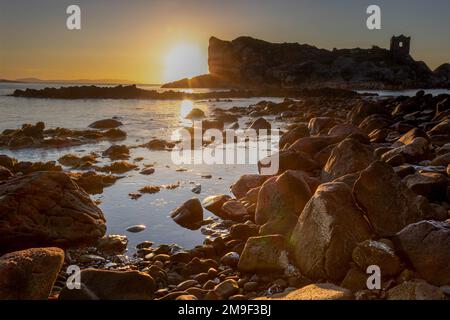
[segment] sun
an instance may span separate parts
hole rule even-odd
[[[204,74],[208,72],[208,68],[206,54],[202,51],[200,47],[190,43],[179,43],[171,48],[165,56],[164,59],[164,81],[169,82],[179,80],[185,78],[190,78],[199,75]]]

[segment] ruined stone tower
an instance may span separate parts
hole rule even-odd
[[[393,36],[391,39],[390,50],[394,55],[399,56],[408,56],[410,52],[410,43],[411,37],[407,37],[402,34],[403,35],[397,36]]]

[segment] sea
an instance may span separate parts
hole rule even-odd
[[[141,148],[131,149],[131,160],[140,157],[144,158],[139,164],[141,169],[146,165],[153,164],[156,172],[151,176],[142,175],[137,171],[131,171],[101,194],[92,196],[93,200],[98,200],[107,222],[107,233],[124,235],[128,236],[130,253],[134,250],[135,245],[143,241],[152,241],[156,244],[176,244],[185,248],[191,248],[202,243],[205,237],[201,229],[194,231],[185,229],[176,224],[170,217],[170,212],[192,197],[198,197],[201,201],[208,196],[218,194],[230,194],[230,187],[242,174],[257,173],[256,164],[236,165],[192,165],[180,166],[173,163],[170,152],[166,151],[151,151]],[[8,96],[17,89],[71,86],[75,84],[59,83],[0,83],[0,130],[19,128],[22,124],[43,121],[47,128],[61,127],[73,129],[86,129],[93,121],[115,117],[123,123],[122,129],[128,133],[127,140],[118,142],[129,146],[141,144],[155,138],[170,140],[173,134],[182,127],[190,125],[190,121],[184,118],[192,108],[200,108],[207,114],[216,107],[227,109],[236,106],[248,106],[263,100],[282,101],[278,98],[265,97],[246,99],[234,99],[230,101],[184,100],[121,100],[108,99],[66,100],[23,98]],[[0,149],[0,153],[15,157],[21,161],[54,161],[66,154],[86,155],[92,152],[100,153],[110,146],[111,142],[102,141],[98,143],[57,150],[49,149],[27,149],[16,151]],[[137,200],[132,200],[128,193],[134,193],[146,185],[170,185],[180,183],[177,189],[162,189],[159,193],[143,196]],[[415,95],[416,89],[406,91],[360,91],[379,94],[381,96]],[[130,233],[126,231],[127,227],[139,224],[145,225],[146,229],[139,233]],[[140,85],[142,89],[164,91],[158,85]],[[425,90],[428,94],[450,93],[449,90]],[[195,194],[190,190],[197,185],[201,185],[201,194]],[[208,92],[208,89],[188,89],[187,92]],[[109,159],[99,157],[100,165],[110,163]],[[242,118],[239,123],[243,126],[248,119]],[[205,209],[205,218],[213,216]],[[177,171],[181,167],[186,171]]]

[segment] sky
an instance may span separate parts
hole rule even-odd
[[[382,0],[161,0],[0,0],[0,78],[7,79],[34,77],[45,79],[119,79],[145,83],[160,83],[207,72],[207,48],[210,35],[227,40],[245,35],[273,42],[292,42],[307,43],[322,48],[368,48],[374,45],[388,48],[391,35],[403,33],[412,37],[411,54],[416,60],[423,60],[433,69],[443,63],[450,62],[450,37],[449,0]],[[81,30],[69,31],[66,27],[66,8],[73,3],[81,7]],[[381,30],[368,30],[366,26],[366,9],[371,3],[381,7]]]

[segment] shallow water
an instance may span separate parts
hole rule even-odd
[[[141,170],[145,164],[155,163],[155,174],[148,176],[141,175],[138,171],[129,172],[113,186],[105,189],[103,194],[91,197],[102,202],[100,206],[106,217],[108,230],[107,234],[125,234],[129,238],[131,251],[137,243],[148,240],[158,243],[176,244],[189,248],[201,243],[205,239],[200,230],[194,231],[184,229],[173,222],[169,215],[171,211],[188,199],[195,196],[202,200],[207,196],[219,193],[229,193],[229,186],[243,174],[258,172],[255,165],[206,165],[182,166],[188,170],[184,172],[176,172],[177,166],[171,162],[170,152],[155,151],[140,148],[131,150],[130,162],[137,157],[144,157],[143,161],[138,163]],[[34,88],[39,89],[48,86],[59,87],[64,85],[50,84],[20,84],[0,83],[0,130],[17,128],[24,123],[34,123],[44,120],[47,128],[62,127],[73,129],[84,129],[94,121],[107,118],[116,117],[125,125],[121,128],[128,133],[127,139],[117,144],[135,145],[143,143],[155,138],[170,139],[172,133],[181,127],[191,123],[183,118],[193,108],[199,108],[207,112],[216,106],[225,109],[235,106],[247,106],[270,98],[235,99],[231,102],[132,100],[63,100],[18,98],[6,96],[16,89]],[[110,146],[111,142],[102,142],[94,144],[59,150],[41,150],[37,149],[14,151],[0,150],[0,154],[6,154],[17,158],[22,161],[43,161],[56,160],[64,154],[73,153],[82,155],[105,150]],[[179,182],[181,187],[173,190],[162,189],[158,194],[144,195],[139,200],[132,200],[128,195],[146,185],[165,185]],[[370,91],[381,96],[396,95],[414,95],[417,90],[407,91]],[[148,227],[145,231],[136,234],[125,232],[126,227],[141,223]],[[202,190],[200,195],[192,194],[191,189],[196,184],[201,184]],[[432,94],[450,93],[450,90],[430,90]],[[142,88],[164,90],[154,86],[142,86]],[[206,174],[212,174],[212,179],[201,178]],[[192,92],[204,92],[209,90],[188,90]],[[205,218],[212,215],[205,210]],[[269,99],[278,103],[281,99]],[[247,120],[241,119],[241,125]],[[107,163],[110,159],[102,159]]]
[[[256,165],[207,165],[183,166],[188,171],[176,172],[177,166],[172,163],[170,153],[166,151],[150,151],[145,148],[130,149],[130,162],[137,157],[145,157],[139,164],[141,170],[147,164],[155,163],[155,174],[148,176],[141,175],[138,170],[127,173],[125,178],[119,180],[112,186],[104,190],[103,194],[91,198],[102,201],[100,206],[106,217],[108,230],[107,234],[125,234],[129,238],[131,251],[137,243],[148,240],[158,243],[176,244],[189,248],[201,243],[204,238],[200,230],[194,231],[184,229],[173,222],[169,215],[171,211],[188,199],[195,196],[202,200],[207,196],[219,193],[229,193],[229,188],[242,174],[258,172]],[[172,133],[182,126],[191,124],[183,118],[193,107],[203,109],[206,113],[214,107],[229,108],[235,106],[248,106],[264,99],[237,99],[230,102],[133,100],[67,100],[33,99],[10,97],[4,95],[12,93],[14,89],[28,87],[41,88],[49,85],[42,84],[24,85],[0,84],[0,130],[18,128],[24,123],[33,123],[44,121],[47,128],[60,127],[75,129],[85,129],[94,121],[107,118],[116,117],[125,125],[121,128],[128,133],[127,139],[116,143],[130,145],[141,144],[155,138],[170,139]],[[109,141],[58,150],[45,150],[33,149],[16,151],[0,150],[0,154],[13,156],[22,161],[43,161],[56,160],[64,154],[73,153],[82,155],[106,150],[111,144]],[[133,200],[127,195],[147,185],[166,185],[179,182],[181,187],[173,190],[162,189],[158,194],[144,195],[139,200]],[[125,232],[126,227],[141,223],[148,227],[145,231],[136,234]],[[190,191],[194,184],[201,184],[202,190],[199,196]],[[212,179],[201,178],[206,174],[212,174]],[[205,210],[205,218],[212,215]],[[270,99],[277,102],[281,99]],[[110,159],[102,159],[107,163]],[[246,120],[240,119],[241,124]]]

